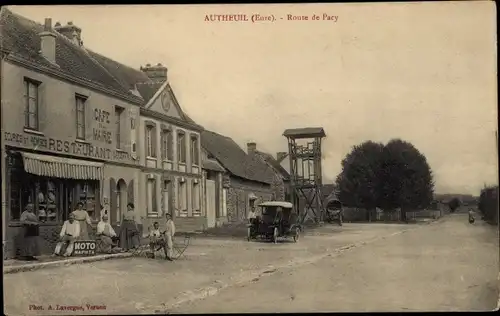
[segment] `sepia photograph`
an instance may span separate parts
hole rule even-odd
[[[102,315],[254,313],[495,311],[500,307],[500,272],[497,59],[496,9],[494,1],[435,1],[431,2],[160,5],[36,5],[2,6],[0,13],[1,182],[3,261],[3,311],[5,315]]]

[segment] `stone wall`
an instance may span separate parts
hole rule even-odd
[[[272,186],[242,179],[225,175],[224,183],[228,186],[227,201],[227,214],[228,222],[236,223],[246,221],[249,208],[249,194],[252,193],[257,196],[256,205],[264,201],[272,200],[273,197]]]

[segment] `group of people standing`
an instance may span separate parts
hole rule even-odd
[[[99,240],[98,245],[98,251],[104,253],[113,253],[137,249],[141,243],[140,238],[141,234],[135,212],[133,203],[128,203],[127,210],[122,218],[118,235],[109,222],[108,212],[105,207],[101,213],[101,219],[97,226],[96,235]],[[72,254],[75,241],[80,240],[90,240],[89,232],[91,229],[92,221],[87,211],[83,209],[83,202],[78,202],[75,210],[69,214],[67,222],[65,221],[59,234],[60,240],[53,254],[65,256],[69,256]],[[23,229],[19,246],[19,254],[18,259],[31,261],[36,259],[40,254],[40,234],[39,229],[40,221],[35,213],[33,204],[28,204],[21,215],[20,219]],[[175,230],[170,214],[167,214],[167,228],[168,232],[164,232],[156,238],[156,243],[165,246],[165,252],[168,259],[171,251],[172,243],[172,238]]]

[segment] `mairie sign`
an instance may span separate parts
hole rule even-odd
[[[97,245],[96,241],[90,240],[79,240],[81,241],[76,241],[74,242],[74,246],[73,255],[76,256],[92,256],[96,254],[96,251]]]

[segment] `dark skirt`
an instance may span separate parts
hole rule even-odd
[[[38,226],[27,225],[23,227],[23,232],[20,239],[20,251],[19,253],[21,257],[25,257],[38,256],[40,255],[40,238],[38,233],[39,229]]]
[[[125,250],[128,250],[140,246],[140,232],[136,229],[136,225],[134,221],[130,221],[124,220],[121,229],[120,227],[119,242],[119,247]]]

